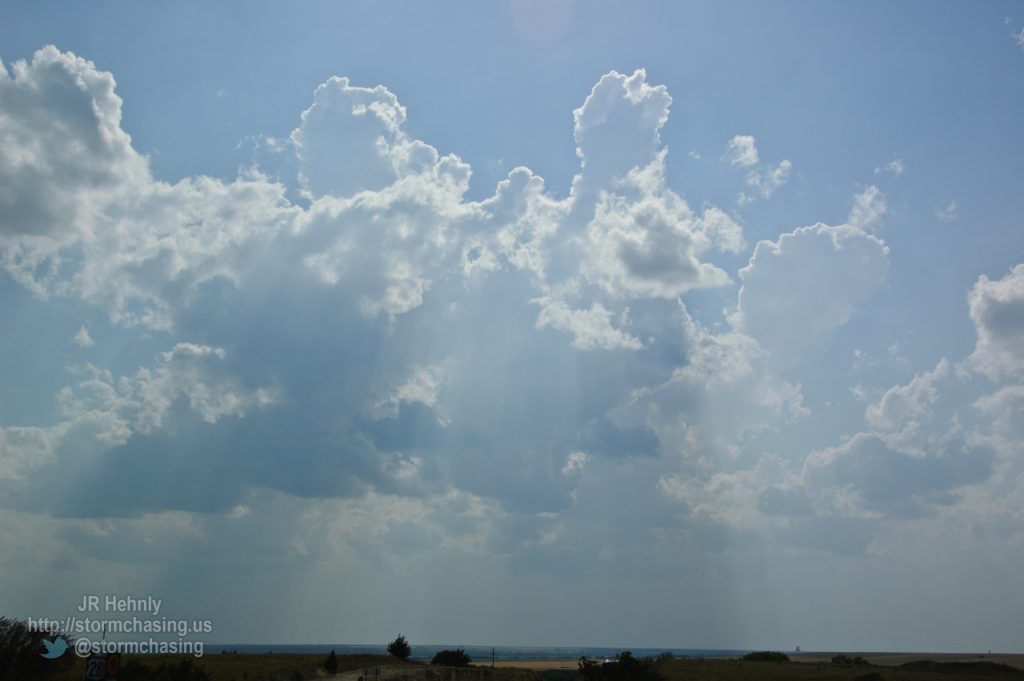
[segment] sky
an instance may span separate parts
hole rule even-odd
[[[1024,10],[1018,2],[508,2],[3,3],[0,42],[0,614],[19,618],[69,615],[87,594],[161,598],[164,615],[211,621],[210,643],[382,643],[400,634],[424,644],[1024,652],[1024,146]]]

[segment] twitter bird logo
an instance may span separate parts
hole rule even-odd
[[[43,643],[47,651],[39,654],[46,659],[56,659],[62,656],[67,651],[67,642],[62,638],[58,637],[53,641],[43,639]]]

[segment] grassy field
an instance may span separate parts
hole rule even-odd
[[[163,655],[123,656],[122,667],[132,660],[140,661],[150,667],[155,667],[163,663],[175,664],[184,659],[192,659],[196,667],[206,670],[213,681],[266,681],[270,679],[300,679],[316,679],[316,669],[322,667],[326,654],[221,654],[217,653],[195,658],[189,655]],[[337,656],[339,673],[381,666],[397,666],[420,667],[422,663],[401,661],[391,656],[357,655]],[[81,681],[84,676],[84,660],[77,659],[64,677],[65,681]]]
[[[518,659],[514,660],[497,660],[494,667],[503,668],[515,668],[535,670],[570,670],[575,671],[578,667],[578,659]],[[489,663],[481,663],[481,666],[489,666]]]
[[[911,668],[903,666],[869,664],[852,666],[836,666],[827,661],[753,662],[731,659],[705,659],[701,660],[674,660],[663,664],[660,670],[668,681],[691,681],[697,679],[711,681],[929,681],[977,680],[994,681],[1001,679],[1008,681],[1024,680],[1024,671],[1016,668],[980,667],[975,669],[943,666],[951,661]]]
[[[1024,655],[992,653],[982,655],[977,653],[929,653],[853,652],[846,655],[862,657],[873,665],[888,666],[897,666],[910,662],[925,660],[930,660],[938,662],[952,662],[985,661],[1008,665],[1020,669],[1024,670]],[[836,652],[809,652],[807,653],[789,654],[794,661],[805,662],[829,662]]]
[[[659,670],[667,681],[952,681],[1024,681],[1024,655],[987,655],[980,659],[978,655],[858,653],[871,664],[846,666],[830,664],[832,653],[805,653],[788,662],[755,662],[723,658],[670,660],[661,664]],[[326,656],[322,654],[213,654],[198,658],[177,655],[125,656],[123,665],[135,658],[151,667],[166,663],[176,664],[186,657],[208,673],[213,681],[291,681],[314,679]],[[570,681],[576,677],[576,660],[518,660],[497,662],[497,667],[529,669],[546,681]],[[423,662],[402,662],[391,656],[343,655],[337,657],[339,673],[379,667],[423,669]],[[83,678],[84,662],[76,659],[64,677],[64,681],[79,681]]]

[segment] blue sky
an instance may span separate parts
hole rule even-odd
[[[493,3],[184,3],[158,8],[130,3],[10,3],[0,29],[0,295],[5,321],[0,337],[0,597],[8,616],[66,614],[86,594],[156,595],[171,613],[214,621],[210,642],[380,642],[403,631],[415,643],[1019,651],[1024,493],[1024,192],[1024,15],[1015,3],[585,3],[516,1]]]

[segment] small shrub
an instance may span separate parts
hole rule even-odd
[[[330,674],[335,674],[338,669],[338,663],[336,655],[334,650],[332,649],[323,664],[323,668]]]
[[[455,650],[443,650],[437,653],[431,661],[432,665],[448,666],[453,667],[469,667],[472,661],[469,655],[462,649],[460,648]]]
[[[388,645],[387,650],[389,654],[402,660],[406,660],[411,654],[411,647],[405,637],[400,634],[397,638]]]
[[[743,660],[748,661],[771,662],[789,662],[789,656],[783,653],[776,651],[756,651],[748,653],[742,657]]]
[[[44,650],[43,641],[55,641],[59,638],[64,640],[70,652],[73,643],[67,636],[60,634],[53,636],[43,632],[29,630],[28,625],[21,621],[0,617],[0,679],[41,681],[59,676],[71,665],[75,654],[68,652],[56,659],[45,659],[40,655]]]
[[[838,666],[865,666],[869,665],[868,661],[860,656],[851,657],[845,654],[838,654],[832,658],[831,663]]]

